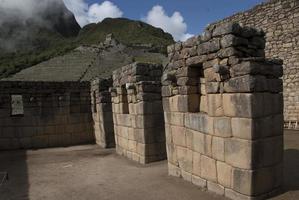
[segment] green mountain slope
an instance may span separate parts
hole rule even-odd
[[[136,50],[145,48],[152,52],[165,54],[167,45],[174,43],[174,41],[171,35],[162,31],[162,30],[141,22],[127,19],[106,19],[101,23],[88,25],[82,29],[77,37],[65,37],[54,31],[45,29],[33,28],[29,31],[31,35],[38,35],[34,39],[34,48],[28,48],[24,51],[22,47],[14,52],[4,53],[0,53],[0,78],[8,77],[22,70],[57,56],[61,56],[81,45],[94,45],[104,41],[107,34],[109,33],[113,33],[116,39],[122,43]],[[144,57],[137,57],[135,58],[144,60]],[[150,58],[150,60],[156,60],[151,58]]]
[[[110,18],[106,18],[101,22],[97,24],[90,24],[86,26],[80,31],[77,41],[80,44],[96,44],[104,41],[107,34],[112,33],[117,40],[123,44],[130,46],[135,46],[136,48],[139,46],[147,46],[157,51],[157,52],[166,53],[166,49],[165,47],[174,42],[173,38],[170,34],[166,33],[161,29],[157,28],[143,22],[139,21],[130,20],[125,18],[116,18],[114,19]]]
[[[11,9],[4,9],[0,7],[0,14],[1,18],[0,22],[0,77],[5,77],[26,68],[56,56],[63,54],[67,51],[74,48],[74,46],[72,42],[78,34],[81,29],[71,12],[67,10],[62,1],[51,0],[41,1],[36,0],[36,4],[42,3],[50,9],[46,9],[46,12],[39,13],[36,11],[37,16],[25,17],[17,10]]]

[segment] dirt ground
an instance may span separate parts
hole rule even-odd
[[[0,200],[105,200],[194,200],[215,200],[224,198],[202,190],[178,178],[170,177],[167,174],[167,165],[166,161],[156,163],[144,166],[139,165],[116,155],[114,150],[105,150],[100,148],[95,145],[87,145],[68,148],[62,148],[46,149],[33,151],[22,151],[0,152],[0,171],[8,171],[10,180],[0,187]],[[279,200],[295,200],[299,199],[299,132],[286,131],[285,136],[285,181],[283,193],[272,199]]]

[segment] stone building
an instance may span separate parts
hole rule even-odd
[[[0,81],[0,150],[17,149],[24,149],[58,147],[92,143],[94,142],[93,123],[90,106],[90,83],[88,82],[8,82]]]
[[[164,71],[162,82],[163,107],[164,111],[169,174],[180,177],[201,187],[205,187],[209,190],[233,199],[248,199],[265,198],[277,191],[282,184],[283,140],[283,107],[282,82],[280,78],[283,74],[282,63],[277,60],[268,60],[264,58],[264,51],[265,43],[263,31],[246,27],[242,27],[235,23],[229,23],[216,26],[210,26],[202,36],[192,38],[183,43],[178,43],[168,47],[170,62]]]
[[[284,74],[283,78],[284,82],[284,112],[285,126],[288,128],[299,128],[297,125],[299,120],[299,92],[298,88],[299,84],[299,0],[269,0],[268,2],[257,6],[247,11],[239,13],[213,24],[221,24],[229,22],[237,22],[247,26],[260,28],[264,30],[266,34],[266,47],[265,49],[266,57],[283,59],[284,64]]]
[[[109,89],[112,85],[112,79],[102,79],[98,78],[92,81],[91,90],[91,104],[93,116],[94,128],[95,140],[98,145],[104,148],[110,148],[115,147],[114,129],[112,112],[112,108],[111,95]]]
[[[161,84],[162,66],[154,64],[133,63],[133,64],[125,66],[113,72],[113,88],[111,89],[114,127],[116,147],[117,153],[140,163],[146,163],[166,159],[165,135],[161,91]]]

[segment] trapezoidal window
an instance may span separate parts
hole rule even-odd
[[[11,116],[23,116],[24,114],[23,97],[22,95],[18,94],[15,94],[11,95]]]
[[[121,88],[122,88],[122,93],[120,97],[120,107],[122,114],[129,114],[129,107],[128,96],[127,92],[126,87],[124,84]]]

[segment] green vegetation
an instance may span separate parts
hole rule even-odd
[[[166,53],[166,49],[165,47],[174,42],[172,36],[169,34],[164,32],[162,29],[156,28],[150,25],[140,21],[135,21],[123,18],[111,19],[113,18],[107,18],[100,23],[96,24],[91,24],[84,27],[80,32],[77,41],[81,44],[96,44],[100,42],[104,41],[107,34],[112,33],[117,40],[122,43],[128,46],[133,46],[137,47],[141,45],[152,45],[152,48],[158,52],[162,53]]]
[[[24,69],[58,56],[63,55],[77,47],[83,44],[91,45],[100,43],[100,42],[104,41],[107,34],[112,33],[119,42],[137,49],[140,46],[147,46],[153,52],[166,53],[166,46],[174,42],[171,35],[162,31],[162,29],[159,29],[142,22],[122,18],[116,19],[107,18],[100,23],[87,25],[80,31],[78,37],[66,37],[56,31],[30,27],[30,37],[32,40],[29,46],[18,47],[15,52],[6,52],[0,48],[0,78],[8,77]],[[6,38],[3,38],[0,30],[0,40]],[[147,58],[137,58],[135,60],[143,60]]]

